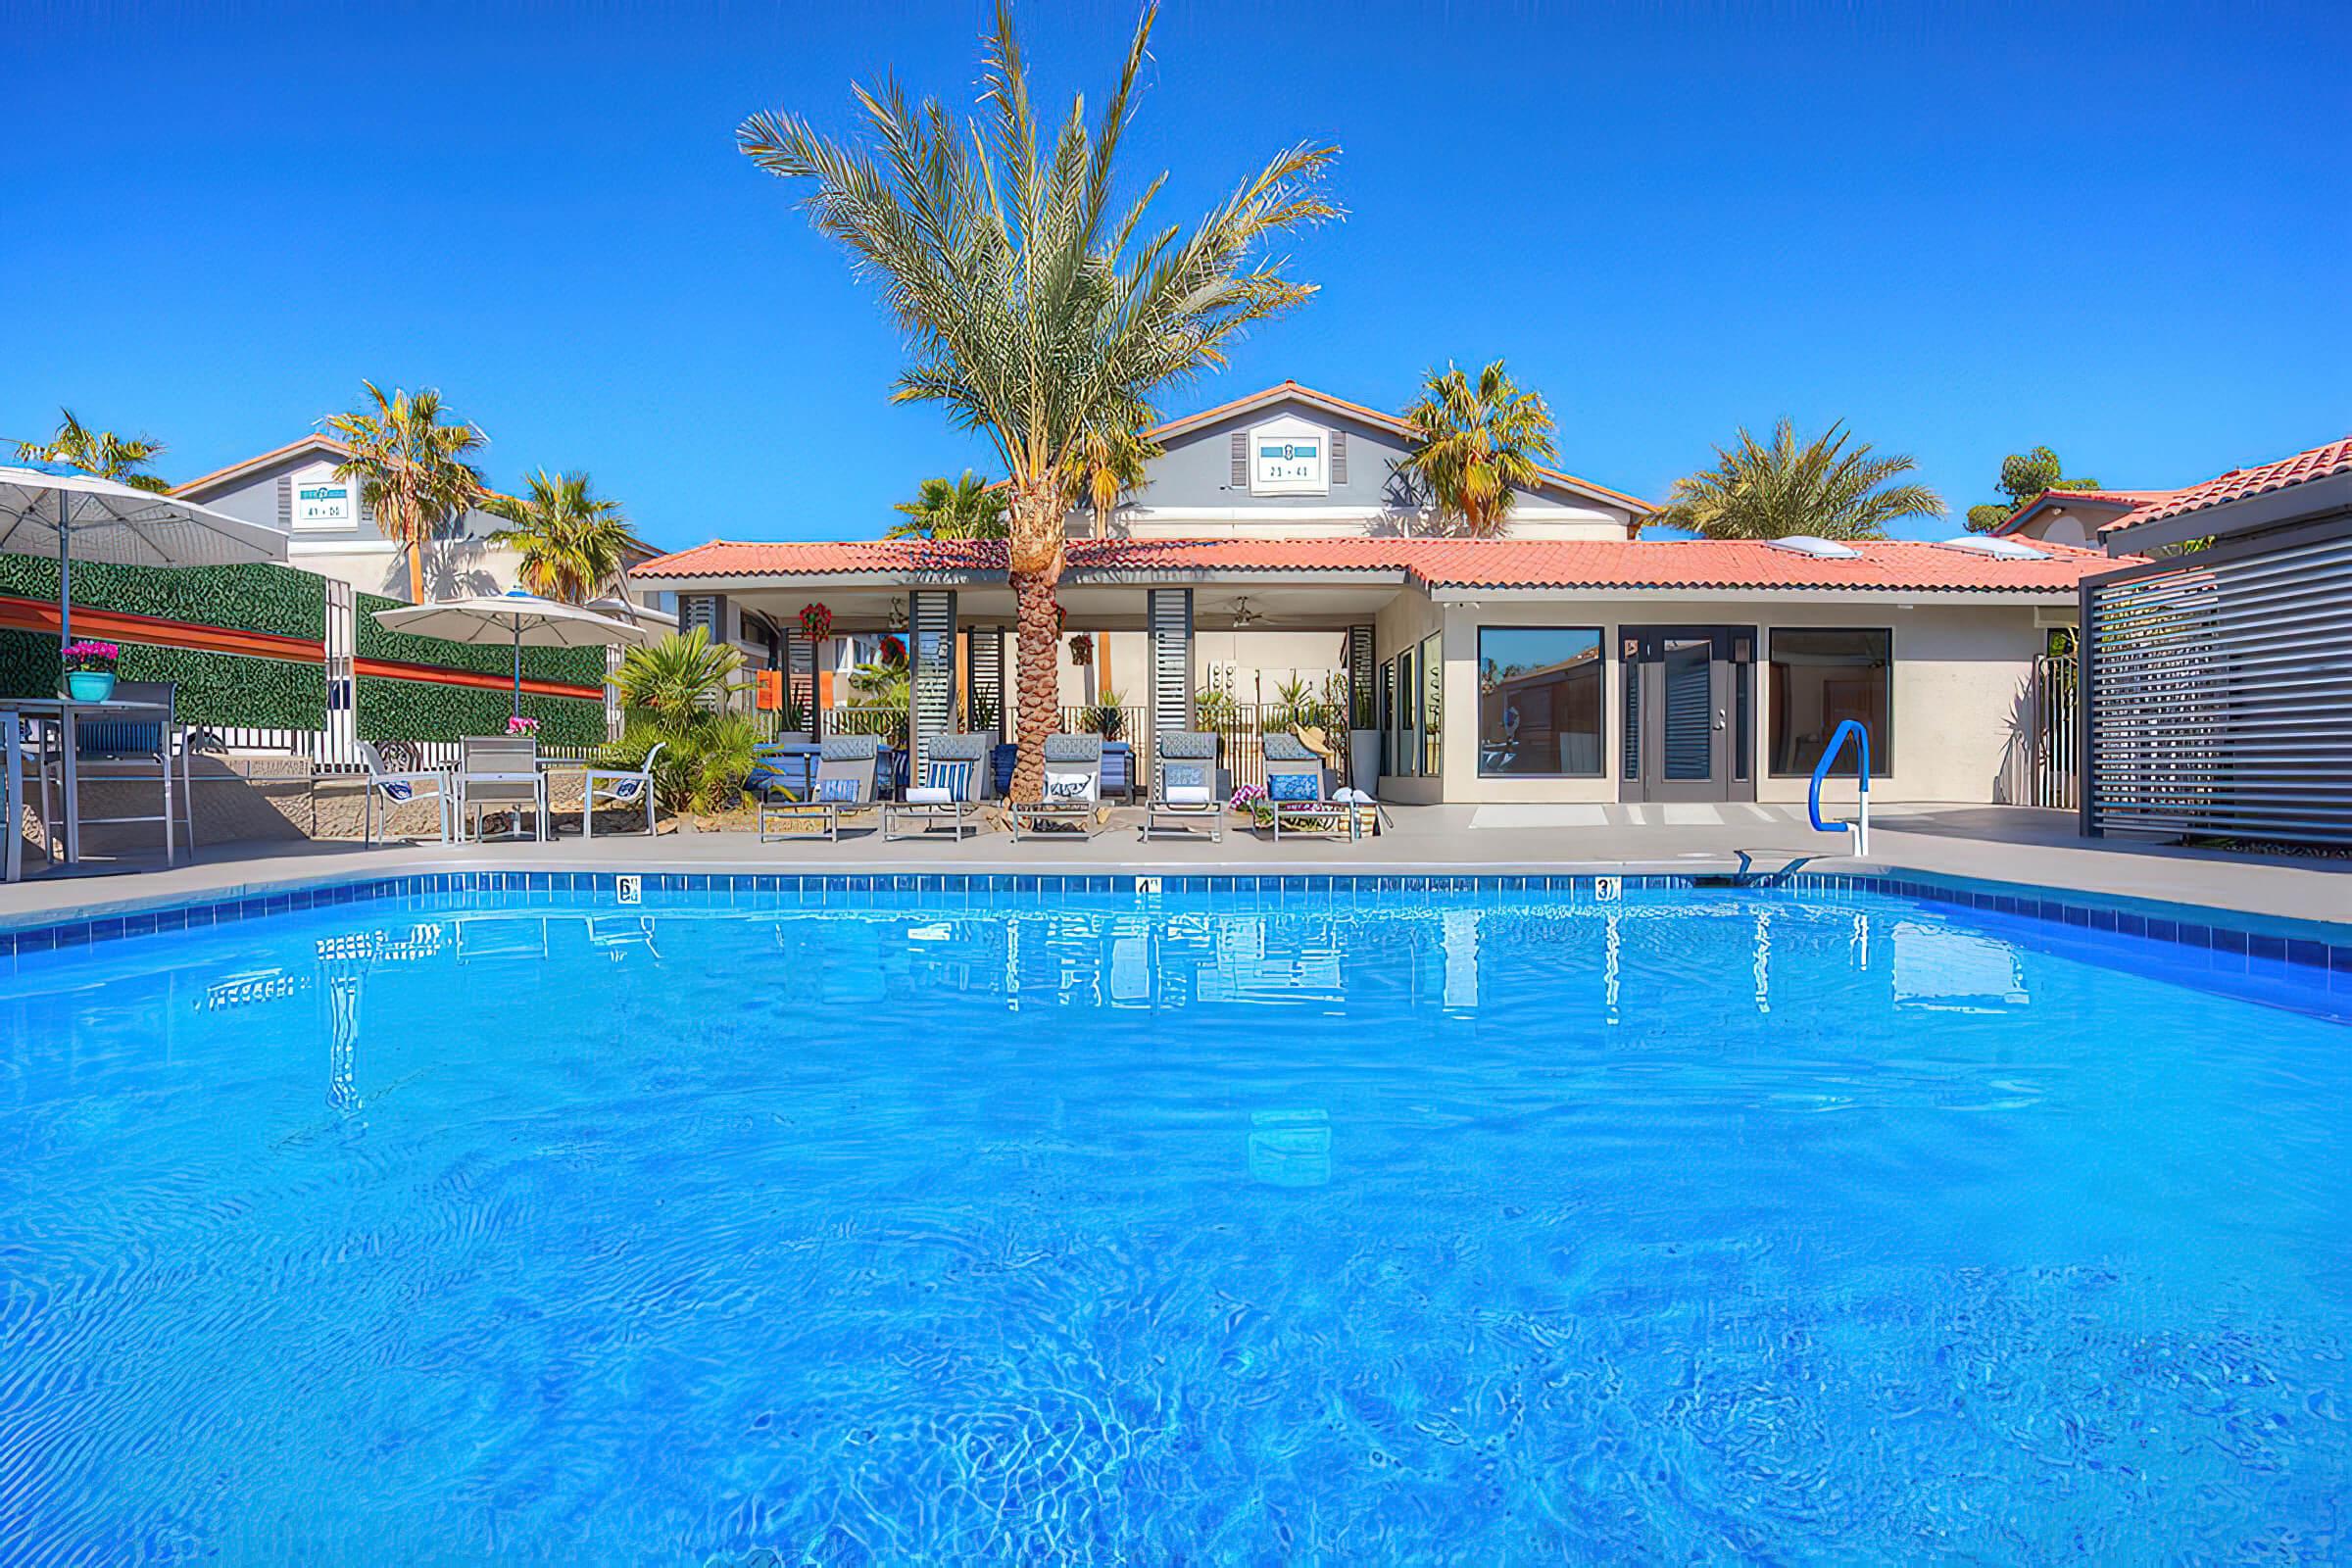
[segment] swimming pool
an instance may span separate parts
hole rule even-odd
[[[1770,890],[1326,887],[1254,892],[726,892],[703,891],[401,892],[44,952],[27,939],[0,983],[0,1561],[808,1561],[2338,1560],[2350,1549],[2352,994],[2327,969],[2216,936],[2198,949],[2083,923],[1836,888]]]

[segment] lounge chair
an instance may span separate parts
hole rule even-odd
[[[1044,738],[1045,795],[1039,802],[1010,804],[1007,812],[1014,838],[1067,837],[1072,831],[1091,838],[1102,800],[1102,739],[1098,735],[1054,733]]]
[[[468,736],[461,740],[461,759],[456,778],[458,823],[462,839],[469,816],[474,837],[479,840],[481,815],[487,810],[512,812],[518,816],[526,808],[534,814],[534,836],[543,843],[547,839],[546,780],[538,765],[537,740],[529,736]]]
[[[645,811],[645,832],[650,836],[657,832],[654,773],[657,760],[667,742],[656,743],[636,769],[586,768],[583,781],[582,839],[593,837],[593,814],[600,803],[619,809],[642,804]]]
[[[1326,759],[1294,734],[1277,731],[1262,736],[1267,794],[1274,840],[1279,843],[1287,821],[1292,833],[1343,833],[1356,837],[1357,807],[1332,799],[1332,781]]]
[[[1217,769],[1218,736],[1208,732],[1171,731],[1154,736],[1154,766],[1141,835],[1146,841],[1157,837],[1192,838],[1205,825],[1212,842],[1221,842],[1226,803],[1219,797]]]
[[[982,830],[979,808],[990,795],[987,759],[995,737],[988,734],[951,734],[930,739],[920,780],[910,780],[901,796],[883,807],[882,837],[889,842],[902,822],[917,822],[916,836],[926,835],[939,825],[949,825],[959,843],[968,829],[975,834]]]
[[[784,786],[772,784],[758,792],[757,823],[761,843],[796,837],[814,837],[812,833],[770,831],[770,822],[820,824],[827,842],[837,842],[843,815],[875,809],[881,738],[871,735],[836,735],[823,740],[808,800],[795,801],[784,795]]]
[[[438,832],[440,843],[449,843],[454,829],[456,797],[451,771],[445,767],[405,772],[390,770],[376,745],[363,740],[358,746],[359,756],[366,770],[367,784],[364,800],[363,843],[374,844],[379,798],[382,802],[382,816],[387,830],[394,809],[418,798],[419,789],[429,789],[438,808]]]

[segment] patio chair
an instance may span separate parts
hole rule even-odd
[[[1045,795],[1039,802],[1010,804],[1007,812],[1014,839],[1065,837],[1072,831],[1091,838],[1102,800],[1102,740],[1099,735],[1055,733],[1044,738]]]
[[[810,833],[770,832],[770,820],[820,824],[826,841],[837,843],[841,819],[845,814],[875,809],[881,738],[871,735],[836,735],[823,740],[809,800],[795,801],[784,795],[784,786],[773,783],[758,792],[757,827],[761,843],[814,835]]]
[[[366,773],[364,800],[363,843],[375,844],[379,798],[382,818],[387,831],[394,808],[417,799],[419,789],[429,787],[438,809],[438,838],[445,845],[452,837],[455,813],[455,796],[452,776],[447,767],[404,772],[391,769],[373,742],[361,741],[357,749]]]
[[[176,682],[117,680],[112,701],[158,705],[164,710],[162,717],[84,719],[60,728],[55,747],[43,750],[40,776],[40,814],[45,836],[54,839],[50,807],[53,784],[62,792],[65,772],[62,747],[74,744],[77,786],[155,780],[161,785],[162,810],[158,815],[79,816],[80,825],[161,822],[164,826],[167,864],[173,862],[175,825],[183,833],[185,846],[192,857],[194,846],[192,801],[191,750],[183,744],[176,747]]]
[[[481,816],[487,811],[513,812],[517,818],[525,808],[533,812],[535,837],[543,843],[547,836],[545,780],[538,766],[537,739],[529,736],[468,737],[461,740],[461,759],[456,778],[459,836],[463,839],[469,816],[474,837],[479,840]]]
[[[918,822],[917,837],[926,835],[941,824],[950,826],[960,843],[968,827],[975,835],[983,829],[979,808],[990,795],[987,762],[994,736],[987,734],[952,734],[931,738],[920,782],[909,782],[900,798],[883,807],[882,837],[889,842],[902,821]]]
[[[1280,842],[1287,818],[1293,834],[1344,832],[1353,839],[1356,831],[1356,806],[1332,799],[1331,777],[1326,759],[1294,734],[1274,730],[1261,738],[1273,838]]]
[[[657,832],[654,773],[658,758],[667,743],[656,743],[636,769],[614,769],[590,766],[583,774],[582,835],[584,840],[593,837],[593,815],[600,803],[617,808],[627,808],[642,802],[645,812],[645,832],[650,837]]]
[[[1154,767],[1141,834],[1146,841],[1157,837],[1192,838],[1205,825],[1212,842],[1221,842],[1226,803],[1218,797],[1216,764],[1219,737],[1209,732],[1171,731],[1154,736]]]

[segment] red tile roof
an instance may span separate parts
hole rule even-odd
[[[2085,575],[2120,564],[2096,552],[2037,542],[2044,559],[2018,562],[1924,542],[1890,541],[1860,544],[1854,559],[1817,559],[1756,541],[1583,540],[1343,539],[1072,540],[1065,580],[1166,573],[1362,573],[1436,588],[1868,590],[2067,593]],[[710,543],[650,562],[631,572],[636,579],[776,578],[944,573],[992,579],[1004,571],[1004,543],[906,541]]]
[[[2352,434],[2282,460],[2248,468],[2230,470],[2201,483],[2172,492],[2132,514],[2117,526],[2128,526],[2179,515],[2352,470]]]
[[[2070,506],[2082,506],[2093,509],[2111,509],[2115,514],[2099,523],[2096,531],[2103,532],[2124,525],[2138,509],[2178,493],[2170,490],[2045,490],[2018,510],[1992,532],[1996,534],[2013,534],[2023,529],[2027,523],[2045,510],[2062,510]]]

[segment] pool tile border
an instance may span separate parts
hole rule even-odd
[[[2115,898],[2054,895],[2050,889],[1890,868],[1847,872],[1801,870],[1740,878],[1706,872],[1607,874],[1374,873],[769,873],[474,870],[414,872],[328,881],[271,891],[239,889],[218,899],[0,930],[0,959],[105,942],[217,926],[313,908],[407,898],[474,894],[568,895],[617,892],[617,878],[633,874],[649,901],[671,895],[815,899],[821,903],[879,894],[1148,898],[1138,880],[1156,881],[1161,895],[1251,896],[1260,901],[1444,893],[1561,893],[1597,905],[1604,880],[1627,892],[1719,888],[1788,896],[1853,893],[1899,898],[2095,932],[2113,932],[2188,949],[2249,972],[2309,970],[2352,990],[2352,925],[2257,917],[2202,906]]]

